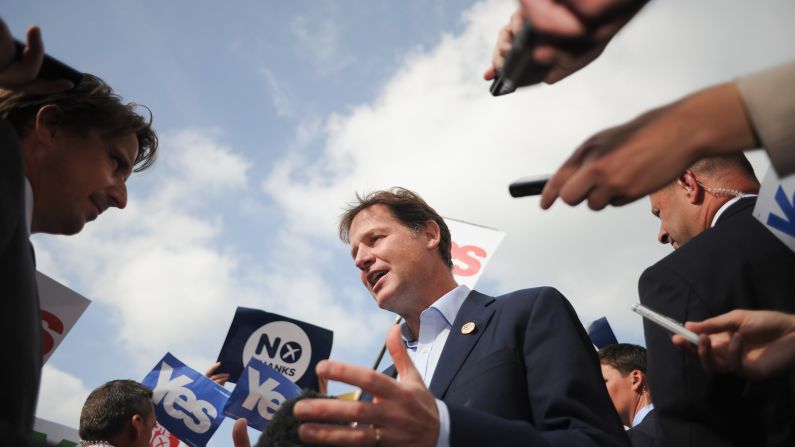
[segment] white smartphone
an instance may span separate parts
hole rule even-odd
[[[658,325],[672,333],[681,335],[693,344],[698,345],[699,338],[697,334],[687,329],[681,324],[670,318],[654,311],[640,304],[633,304],[631,308],[635,312],[652,322]]]

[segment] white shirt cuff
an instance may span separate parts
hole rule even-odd
[[[439,427],[439,432],[437,440],[436,447],[450,447],[450,419],[449,412],[446,405],[443,401],[436,399],[436,401],[439,417],[440,426]]]

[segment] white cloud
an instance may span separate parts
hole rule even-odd
[[[112,311],[108,318],[117,329],[107,342],[120,344],[134,364],[130,370],[145,371],[168,351],[202,371],[214,361],[237,306],[255,307],[330,328],[343,352],[355,352],[372,343],[371,339],[361,337],[361,331],[375,328],[377,323],[347,324],[348,320],[381,321],[368,317],[371,308],[359,311],[338,300],[330,281],[318,274],[330,258],[310,240],[288,227],[276,232],[255,233],[246,237],[252,241],[273,240],[272,250],[252,260],[237,252],[227,241],[238,234],[233,222],[227,219],[219,207],[229,203],[250,203],[258,198],[248,189],[246,173],[249,166],[236,151],[219,143],[219,134],[188,130],[169,134],[164,138],[157,176],[148,177],[150,194],[131,197],[127,209],[102,216],[102,225],[89,224],[78,236],[41,239],[40,252],[44,254],[41,270],[55,271],[60,279],[94,301],[110,306]]]
[[[80,413],[83,405],[91,390],[87,389],[83,382],[77,378],[48,364],[43,367],[41,384],[39,395],[39,404],[37,410],[37,417],[59,423],[76,429],[79,425]]]
[[[446,35],[434,49],[411,53],[377,98],[344,114],[333,115],[327,120],[325,149],[320,157],[292,153],[278,163],[262,187],[285,211],[291,230],[322,240],[333,241],[335,220],[342,206],[358,192],[400,185],[419,191],[441,214],[505,230],[508,235],[485,275],[497,282],[501,291],[550,283],[568,294],[584,321],[607,314],[622,333],[639,337],[640,322],[627,308],[637,299],[636,284],[641,271],[669,251],[655,242],[657,224],[644,201],[627,207],[594,213],[584,208],[567,209],[559,205],[550,212],[540,212],[536,199],[510,200],[506,184],[523,175],[552,172],[580,142],[599,129],[628,120],[646,109],[675,99],[685,93],[794,56],[795,51],[783,43],[795,39],[790,21],[795,5],[783,1],[767,2],[765,6],[737,1],[730,3],[715,1],[684,5],[670,2],[654,2],[621,33],[598,62],[558,85],[533,87],[505,97],[493,98],[488,93],[488,84],[481,79],[498,30],[515,5],[497,0],[478,3],[465,14],[466,29],[459,36]],[[756,24],[757,28],[736,33],[742,23]]]
[[[334,73],[354,63],[354,57],[344,49],[340,42],[339,31],[336,23],[330,18],[326,18],[318,20],[312,20],[299,16],[292,20],[290,24],[290,29],[296,40],[299,55],[304,55],[320,74],[324,76]]]
[[[247,163],[229,148],[217,143],[215,135],[196,131],[184,131],[166,135],[163,141],[157,176],[152,178],[151,194],[144,197],[131,197],[128,208],[102,217],[102,225],[90,225],[77,237],[48,239],[44,247],[58,247],[47,251],[59,253],[57,265],[85,295],[96,301],[111,305],[114,312],[111,316],[120,330],[115,334],[139,365],[150,366],[167,351],[184,352],[188,355],[203,353],[207,366],[216,353],[226,328],[216,322],[222,317],[232,318],[229,301],[236,302],[250,292],[237,282],[238,262],[217,240],[228,224],[213,204],[241,193],[246,186]]]
[[[249,168],[250,164],[232,152],[230,148],[221,145],[216,142],[216,135],[188,130],[167,134],[163,141],[164,146],[176,151],[168,159],[169,166],[173,172],[179,173],[190,186],[209,190],[240,189],[246,185],[246,173]]]
[[[295,105],[296,99],[276,77],[270,69],[263,67],[258,72],[264,79],[269,92],[272,104],[278,115],[290,118],[296,116]]]

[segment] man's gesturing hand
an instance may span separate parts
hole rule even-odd
[[[318,364],[317,373],[319,377],[342,382],[359,387],[374,396],[373,402],[349,401],[334,399],[306,399],[296,403],[294,410],[295,416],[304,422],[298,432],[304,442],[312,444],[367,446],[435,446],[439,431],[439,416],[435,399],[427,388],[408,355],[401,339],[399,326],[393,326],[387,337],[387,346],[398,373],[400,381],[367,368],[334,361],[324,361]],[[360,423],[357,427],[333,425],[309,421],[335,421]]]

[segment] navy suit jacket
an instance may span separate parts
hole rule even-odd
[[[31,433],[37,400],[42,360],[41,345],[41,324],[32,247],[29,241],[25,210],[24,187],[24,167],[19,144],[14,129],[4,120],[0,119],[0,219],[0,288],[2,295],[2,310],[0,314],[0,356],[6,364],[4,368],[0,368],[0,382],[2,386],[0,412],[0,445],[25,445],[28,441],[22,438]]]
[[[556,289],[545,287],[518,291],[496,298],[472,291],[462,305],[453,324],[429,387],[433,395],[446,403],[451,419],[451,446],[515,445],[532,446],[628,446],[629,442],[605,388],[596,352],[569,302]],[[468,322],[475,323],[475,331],[464,335],[460,329]]]
[[[650,410],[639,424],[626,431],[633,447],[654,447],[659,445],[658,437],[659,437],[655,410]]]
[[[795,255],[751,214],[756,199],[748,198],[739,201],[726,209],[714,227],[703,232],[644,272],[639,283],[640,298],[642,303],[680,322],[699,321],[737,309],[766,309],[795,313]],[[752,381],[730,374],[709,374],[704,371],[698,358],[685,352],[671,343],[670,334],[654,325],[644,321],[645,336],[647,347],[647,374],[659,424],[661,445],[681,447],[724,446],[795,446],[795,373],[764,381]]]

